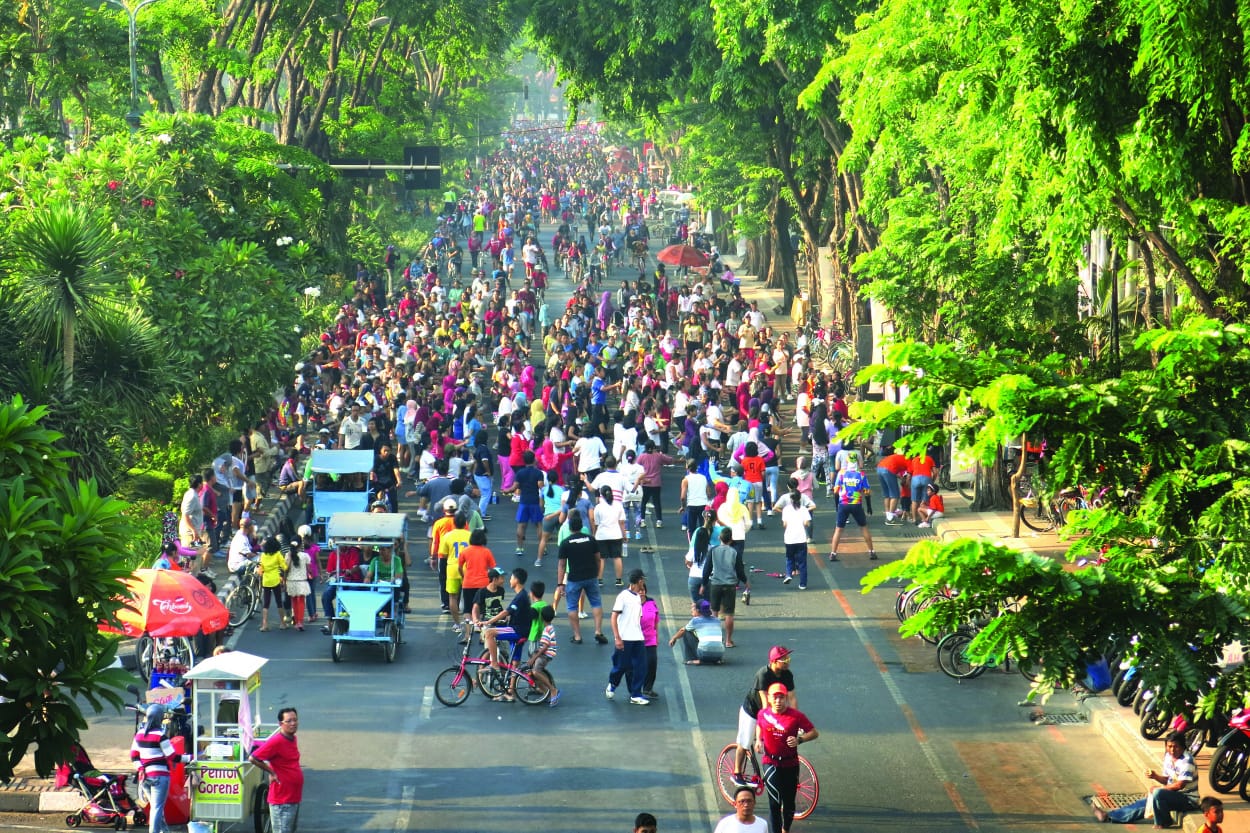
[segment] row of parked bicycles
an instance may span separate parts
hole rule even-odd
[[[1158,740],[1174,730],[1183,733],[1185,747],[1195,758],[1208,747],[1213,749],[1208,767],[1208,779],[1212,789],[1223,794],[1238,793],[1243,800],[1250,801],[1250,708],[1202,716],[1194,703],[1178,713],[1164,707],[1149,687],[1143,684],[1141,665],[1130,660],[1125,652],[1112,645],[1097,664],[1109,676],[1109,682],[1093,682],[1094,670],[1086,679],[1086,686],[1096,691],[1108,688],[1120,706],[1132,709],[1139,719],[1139,735],[1148,740]],[[987,662],[976,662],[970,656],[969,647],[979,631],[988,625],[993,616],[986,614],[947,632],[918,633],[918,637],[935,647],[938,668],[949,677],[960,680],[972,679],[995,667],[1007,672],[1017,670],[1031,682],[1036,682],[1043,674],[1043,662],[1037,658],[1018,656],[1010,651]],[[899,592],[896,599],[896,616],[902,622],[933,606],[953,598],[955,591],[911,587]]]

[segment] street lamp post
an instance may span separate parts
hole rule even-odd
[[[128,19],[130,85],[130,111],[125,115],[125,120],[133,132],[138,129],[141,115],[138,104],[137,52],[137,15],[139,11],[158,0],[143,0],[133,5],[129,5],[121,0],[106,0],[110,3],[122,9],[126,12]]]

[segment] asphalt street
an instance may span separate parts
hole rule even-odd
[[[1020,675],[994,672],[961,684],[940,674],[932,646],[898,637],[891,587],[861,595],[859,582],[871,566],[856,535],[836,565],[825,561],[834,513],[823,501],[818,511],[809,590],[780,584],[783,551],[779,522],[747,536],[746,562],[754,568],[752,604],[738,607],[737,644],[722,666],[687,667],[665,641],[689,619],[684,537],[676,515],[679,468],[665,469],[665,527],[658,531],[659,553],[640,556],[633,541],[625,570],[641,565],[662,608],[658,700],[645,707],[603,697],[612,648],[593,643],[570,644],[567,618],[556,618],[561,650],[552,667],[564,695],[558,708],[488,701],[477,691],[459,708],[444,707],[433,698],[433,679],[460,656],[449,618],[439,612],[435,580],[423,563],[422,525],[413,523],[413,610],[396,663],[387,665],[379,648],[350,644],[340,665],[330,660],[330,640],[318,630],[257,632],[255,619],[240,637],[238,648],[271,658],[263,673],[262,700],[269,719],[284,704],[301,710],[300,743],[307,779],[299,829],[305,833],[358,830],[481,833],[629,831],[639,810],[656,814],[662,833],[709,831],[730,809],[716,790],[712,769],[719,750],[733,739],[742,696],[774,643],[791,648],[800,707],[820,730],[820,739],[802,748],[821,778],[819,807],[796,831],[1019,831],[1082,829],[1092,821],[1082,800],[1097,789],[1138,788],[1100,739],[1085,725],[1039,725],[1034,707],[1017,706],[1029,687]],[[513,504],[505,498],[488,524],[491,545],[501,566],[521,566],[553,587],[556,558],[534,567],[536,538],[531,527],[525,558],[514,557]],[[121,716],[95,718],[85,740],[91,750],[128,748],[132,723]],[[924,530],[884,526],[880,513],[871,519],[882,563],[900,557]],[[58,818],[5,816],[0,830],[62,829]],[[568,296],[568,283],[556,273],[547,299],[554,307]],[[1052,712],[1077,711],[1059,694],[1046,709]],[[609,571],[603,604],[609,609],[615,592]],[[796,448],[782,447],[783,461],[791,464]]]

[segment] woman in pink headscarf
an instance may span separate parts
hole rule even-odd
[[[536,385],[535,371],[534,366],[526,364],[522,370],[520,376],[520,387],[527,400],[532,401],[535,395]]]
[[[614,310],[611,299],[611,293],[605,290],[602,293],[598,309],[597,317],[599,328],[606,331],[611,320]]]

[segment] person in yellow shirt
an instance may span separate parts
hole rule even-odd
[[[445,588],[448,594],[450,612],[453,622],[453,632],[462,633],[462,616],[459,603],[462,585],[462,574],[459,564],[460,553],[468,548],[470,540],[469,519],[464,513],[456,513],[453,517],[453,527],[441,535],[438,554],[441,562],[446,562],[446,573]]]
[[[444,516],[435,520],[431,527],[430,536],[429,563],[432,569],[436,569],[439,577],[440,587],[445,586],[447,580],[448,568],[447,562],[440,552],[442,537],[454,528],[454,518],[458,505],[456,498],[449,497],[443,500],[442,505]],[[443,610],[449,612],[453,609],[449,600],[443,604]]]
[[[263,591],[262,604],[261,631],[269,631],[268,612],[271,599],[275,601],[282,629],[286,628],[288,623],[284,609],[284,576],[289,566],[285,557],[281,551],[281,545],[275,537],[269,537],[263,542],[260,563],[261,580]]]

